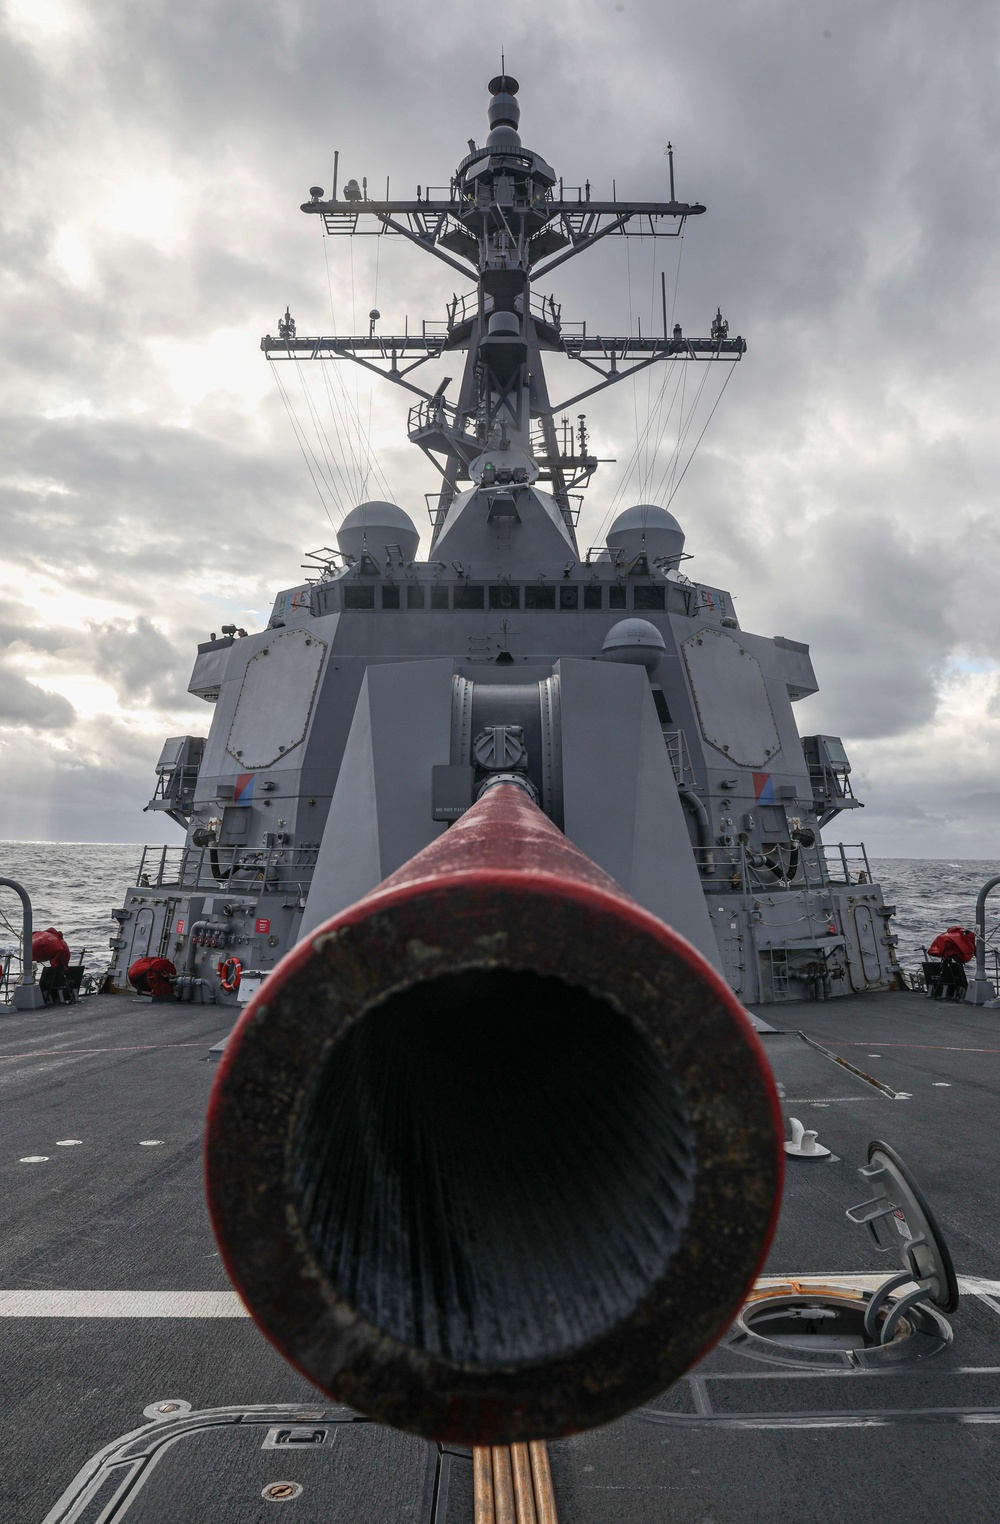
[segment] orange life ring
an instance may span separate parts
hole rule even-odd
[[[222,990],[228,993],[235,991],[239,987],[242,971],[242,964],[238,958],[231,956],[217,964],[217,972]]]

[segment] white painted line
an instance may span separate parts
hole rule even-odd
[[[138,1146],[146,1147],[161,1146],[164,1140],[141,1140]]]
[[[33,1164],[43,1162],[48,1162],[50,1156],[25,1156],[20,1158],[19,1162]]]
[[[83,1140],[70,1138],[71,1139],[57,1140],[56,1146],[65,1147],[81,1146]]]
[[[0,1290],[0,1318],[11,1317],[105,1318],[110,1319],[133,1318],[245,1318],[249,1315],[235,1291]],[[827,1286],[861,1290],[874,1290],[886,1281],[886,1274],[862,1272],[771,1276],[760,1277],[755,1285],[761,1290],[794,1283],[805,1288]],[[1000,1280],[961,1275],[958,1282],[962,1292],[978,1296],[1000,1314],[1000,1284]]]
[[[13,1290],[0,1290],[0,1317],[120,1318],[244,1318],[249,1315],[235,1291]]]
[[[936,1088],[951,1088],[950,1082],[933,1082],[933,1086]]]
[[[835,1103],[845,1103],[866,1101],[871,1098],[867,1096],[848,1096],[846,1097],[822,1097],[792,1098],[782,1097],[783,1104],[790,1105],[820,1105],[824,1106]]]
[[[990,1295],[995,1296],[1000,1295],[1000,1280],[968,1276],[958,1276],[960,1289],[967,1292],[984,1296]]]

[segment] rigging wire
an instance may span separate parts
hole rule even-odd
[[[324,377],[332,410],[339,411],[342,437],[346,440],[356,478],[352,478],[351,497],[356,502],[360,502],[362,497],[361,487],[362,475],[354,445],[354,432],[350,424],[348,411],[350,400],[347,386],[338,365],[335,371],[336,390],[340,395],[338,408],[334,408],[335,395],[328,376],[328,368],[324,366]],[[321,231],[333,330],[336,334],[337,325],[330,267],[328,238]],[[346,451],[344,456],[345,468],[347,463]]]
[[[651,239],[652,247],[649,320],[649,333],[651,340],[655,331],[655,313],[656,279],[658,256],[658,239]],[[649,450],[649,433],[647,431],[643,453],[643,469],[640,481],[640,497],[645,497],[645,484],[651,465]],[[646,372],[646,415],[648,420],[653,405],[652,400],[653,367],[649,366]]]
[[[678,432],[677,441],[671,456],[668,467],[671,471],[671,485],[676,471],[676,463],[679,457],[683,439],[682,431],[685,419],[686,384],[687,380],[687,366],[685,365],[682,376],[680,407],[678,414]],[[703,380],[707,377],[707,369]]]
[[[309,454],[300,433],[299,427],[282,382],[275,362],[267,355],[268,362],[275,380],[294,434],[321,505],[332,526],[336,529],[336,523],[330,511],[309,458]]]
[[[626,257],[628,306],[628,333],[632,334],[633,322],[633,310],[631,260],[631,240],[626,238],[625,243]],[[637,454],[641,449],[637,395],[637,379],[634,373],[631,379],[635,436]]]
[[[674,496],[678,490],[700,444],[733,374],[737,362],[733,361],[730,365],[728,373],[720,391],[685,466],[678,479],[665,506],[668,507]]]
[[[668,476],[670,483],[668,490],[672,496],[678,467],[683,449],[692,428],[710,372],[706,363],[696,395],[684,421],[683,431],[679,434],[678,443],[661,476],[655,492],[657,497],[663,492]]]
[[[360,492],[362,499],[367,498],[367,481],[371,463],[370,441],[364,435],[361,422],[359,378],[357,367],[353,367],[354,412],[358,421],[358,445],[364,451],[366,467],[361,477]],[[356,311],[356,290],[354,248],[354,239],[350,237],[349,243],[351,286],[352,334],[356,334],[358,330]]]
[[[664,401],[670,381],[671,368],[665,365],[663,378],[654,404],[647,409],[647,420],[643,436],[646,442],[655,434],[656,442],[647,456],[647,467],[640,477],[639,492],[640,499],[650,495],[650,488],[660,447],[676,401],[681,377],[674,377],[674,387],[663,424],[659,426]],[[604,532],[635,472],[636,460],[634,451],[628,462],[601,522],[597,537],[599,541]],[[672,330],[675,316],[682,262],[684,234],[683,230],[678,239],[677,257],[666,337]],[[653,282],[652,302],[655,307],[655,254],[656,246],[654,241]],[[649,388],[651,393],[652,367],[649,367]],[[651,334],[654,325],[651,317]],[[625,252],[628,259],[628,244]]]
[[[632,453],[599,527],[598,538],[604,533],[607,523],[614,514],[636,470],[638,450],[638,446]],[[657,405],[647,420],[646,432],[654,428],[654,420],[658,419],[666,389],[670,381],[672,373],[670,366],[664,365],[664,374]],[[680,386],[681,375],[673,374],[674,387],[672,397],[657,442],[658,448],[670,419]]]
[[[376,255],[374,279],[374,291],[372,305],[372,310],[377,310],[378,304],[379,264],[380,259],[381,237],[376,239],[375,251]],[[369,399],[367,433],[370,447],[371,436],[374,389],[369,383]]]
[[[332,413],[339,414],[340,437],[346,440],[353,467],[350,496],[358,504],[364,499],[367,476],[373,469],[387,500],[395,502],[395,496],[371,448],[369,430],[367,434],[367,472],[360,458],[360,441],[366,432],[356,403],[352,401],[349,389],[338,364],[334,366],[335,386],[331,380],[330,366],[324,361],[323,374]],[[327,237],[322,234],[331,319],[334,331],[337,326]],[[346,469],[347,459],[346,452],[343,457]],[[357,439],[359,448],[354,448]]]
[[[334,452],[323,423],[313,401],[310,389],[307,385],[302,365],[297,360],[294,364],[308,412],[320,451],[326,464],[328,473],[325,478],[335,505],[340,513],[344,512],[343,503],[336,482],[339,472],[333,457]]]

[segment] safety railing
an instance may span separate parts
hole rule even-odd
[[[532,291],[529,300],[529,310],[533,318],[558,331],[561,323],[561,306],[552,295],[545,295]],[[478,292],[454,295],[448,306],[448,327],[453,328],[469,321],[477,315],[479,302]],[[484,304],[484,315],[489,316],[494,307],[492,297],[486,297]]]
[[[20,941],[15,944],[0,947],[0,1005],[8,1005],[12,1003],[13,992],[20,983],[22,972],[22,951]]]
[[[820,890],[832,882],[870,882],[870,878],[837,879],[828,874],[827,850],[822,844],[778,843],[763,852],[747,848],[746,844],[735,840],[730,846],[722,844],[709,847],[692,847],[704,886],[716,890],[755,893],[777,889]],[[848,858],[848,863],[853,869],[856,860]]]
[[[476,438],[475,426],[464,419],[460,419],[455,408],[440,398],[430,398],[413,405],[408,412],[408,435],[412,439],[429,432],[442,431],[450,436],[464,438],[473,442]]]
[[[219,846],[146,846],[143,851],[136,882],[138,887],[172,888],[184,890],[213,889],[226,885],[235,893],[256,897],[266,891],[307,893],[317,856],[317,848],[272,847],[254,850],[243,847]]]
[[[864,844],[847,845],[840,843],[824,845],[823,849],[829,882],[837,884],[870,884],[874,880]]]

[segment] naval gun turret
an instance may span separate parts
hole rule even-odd
[[[747,348],[718,311],[702,339],[663,318],[662,333],[598,336],[563,322],[561,306],[538,282],[605,238],[674,237],[704,206],[675,197],[660,201],[597,199],[589,184],[571,190],[521,138],[517,82],[505,73],[490,82],[490,133],[463,158],[444,192],[420,188],[414,200],[373,199],[353,180],[341,198],[314,186],[302,212],[319,219],[327,237],[398,237],[461,273],[469,288],[449,303],[445,327],[357,334],[304,336],[289,311],[260,345],[271,365],[357,364],[410,394],[409,436],[439,471],[426,557],[413,516],[394,502],[361,502],[342,519],[337,546],[315,553],[313,573],[277,595],[267,628],[248,635],[231,627],[199,646],[189,689],[213,708],[208,737],[173,738],[162,756],[154,805],[184,826],[184,843],[148,851],[117,918],[113,980],[122,988],[136,959],[159,955],[174,963],[178,997],[243,1004],[294,943],[376,887],[460,820],[495,776],[516,773],[549,821],[636,901],[689,940],[747,1004],[887,989],[897,975],[889,915],[862,848],[824,845],[819,831],[856,806],[846,754],[837,737],[799,737],[792,706],[818,688],[806,644],[742,630],[731,593],[693,575],[681,524],[664,503],[626,505],[597,546],[579,544],[579,498],[599,467],[587,429],[560,426],[571,407],[653,366],[735,366]],[[582,387],[554,402],[544,364],[554,355],[583,368]],[[454,401],[447,382],[422,384],[424,366],[465,356]]]

